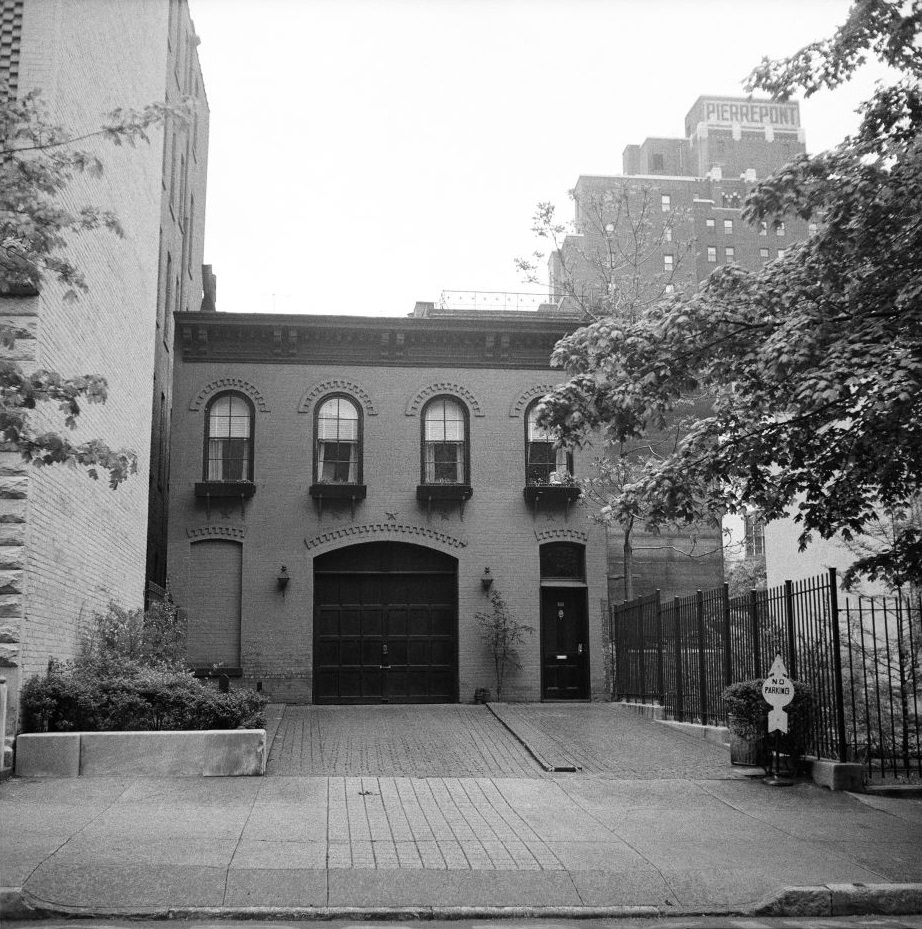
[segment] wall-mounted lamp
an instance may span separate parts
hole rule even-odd
[[[282,566],[277,579],[277,586],[284,596],[287,586],[290,580],[286,566]]]
[[[486,567],[481,578],[481,584],[484,591],[489,591],[493,583],[494,578],[491,574],[489,567]]]

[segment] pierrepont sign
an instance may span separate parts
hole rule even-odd
[[[767,125],[797,129],[800,125],[798,103],[779,103],[764,101],[747,101],[712,98],[701,99],[704,121],[709,125],[731,125],[735,123],[745,127],[763,127]]]

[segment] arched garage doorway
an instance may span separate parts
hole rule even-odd
[[[314,650],[313,699],[316,704],[455,702],[457,698],[457,561],[453,557],[421,546],[394,542],[378,542],[349,546],[317,557],[314,561],[314,603],[313,636]]]

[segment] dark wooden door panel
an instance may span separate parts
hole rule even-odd
[[[542,671],[542,697],[549,700],[585,699],[589,696],[588,673],[588,620],[585,588],[550,588],[544,587],[542,591],[541,624]]]

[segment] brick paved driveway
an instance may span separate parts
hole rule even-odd
[[[450,704],[437,705],[325,706],[286,706],[270,752],[267,774],[290,775],[358,776],[367,775],[429,777],[498,776],[527,777],[540,775],[541,769],[524,747],[485,706]]]
[[[486,706],[454,705],[312,706],[286,706],[272,745],[266,773],[285,776],[478,777],[571,777],[583,775],[638,779],[722,779],[734,776],[726,750],[642,718],[613,704],[508,704],[497,708],[506,725]],[[580,770],[575,774],[548,774],[521,742],[573,759]]]

